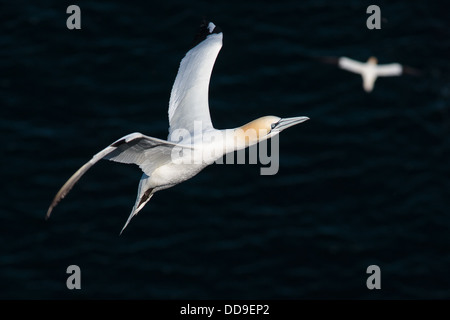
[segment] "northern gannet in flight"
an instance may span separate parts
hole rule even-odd
[[[363,87],[366,92],[372,92],[377,77],[384,76],[399,76],[403,73],[403,68],[401,64],[397,63],[386,64],[382,65],[378,65],[378,60],[374,57],[370,57],[366,63],[364,63],[345,57],[341,57],[338,61],[338,66],[342,69],[355,73],[361,74],[363,81]]]
[[[141,133],[132,133],[119,139],[93,156],[93,158],[72,175],[55,196],[46,214],[47,219],[54,208],[68,193],[85,172],[101,159],[105,159],[123,163],[138,165],[143,172],[138,188],[137,197],[129,217],[121,231],[121,234],[130,221],[148,202],[157,191],[169,188],[193,177],[203,169],[227,153],[242,149],[277,135],[285,129],[310,119],[306,117],[281,118],[274,116],[267,116],[259,118],[235,129],[218,130],[213,127],[209,113],[208,96],[208,91],[211,74],[217,56],[222,46],[222,31],[211,22],[202,24],[196,39],[196,45],[190,49],[182,60],[171,93],[168,113],[170,129],[168,139],[164,140],[147,136]],[[191,161],[195,157],[200,157],[201,161]],[[215,139],[205,140],[206,135]],[[252,130],[257,134],[246,134]]]

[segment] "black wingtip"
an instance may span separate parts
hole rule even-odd
[[[421,76],[422,74],[423,73],[419,70],[408,66],[402,66],[402,71],[405,75],[406,74],[414,76]]]
[[[199,29],[194,40],[192,47],[194,47],[206,39],[208,35],[213,34],[218,34],[222,32],[221,28],[217,26],[213,23],[209,22],[205,19],[202,20],[202,21]]]
[[[328,64],[338,65],[339,63],[339,57],[329,56],[321,56],[319,57],[315,57],[316,60],[323,63]]]

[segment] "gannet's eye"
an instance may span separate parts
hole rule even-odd
[[[272,123],[271,125],[271,129],[274,129],[276,127],[277,123]]]

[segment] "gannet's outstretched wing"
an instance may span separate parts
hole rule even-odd
[[[378,65],[376,69],[377,71],[377,76],[399,76],[402,74],[403,70],[402,65],[398,63],[394,63],[390,64]]]
[[[170,161],[171,161],[172,149],[175,147],[192,149],[188,146],[183,146],[167,141],[147,136],[140,133],[133,133],[119,139],[93,156],[93,158],[74,173],[58,192],[54,198],[46,214],[46,218],[49,217],[53,209],[68,193],[79,179],[96,163],[101,159],[105,159],[123,163],[131,163],[136,164],[149,176],[154,170],[154,169]]]
[[[342,57],[340,58],[339,59],[338,64],[340,68],[348,71],[361,74],[363,71],[365,64],[358,61],[356,61],[346,57]]]
[[[182,60],[172,89],[171,94],[168,113],[170,126],[169,131],[169,141],[171,133],[178,129],[186,129],[192,136],[194,129],[194,121],[201,121],[202,129],[205,130],[213,127],[211,121],[208,100],[208,92],[210,79],[213,67],[217,56],[222,46],[222,31],[211,22],[209,24],[203,23],[197,36],[197,43],[186,55]]]

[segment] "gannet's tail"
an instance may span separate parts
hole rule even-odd
[[[138,214],[140,210],[144,207],[151,198],[156,191],[154,188],[149,188],[147,185],[148,180],[150,177],[144,173],[141,178],[138,189],[136,201],[128,218],[125,224],[120,233],[121,235],[133,217]]]

